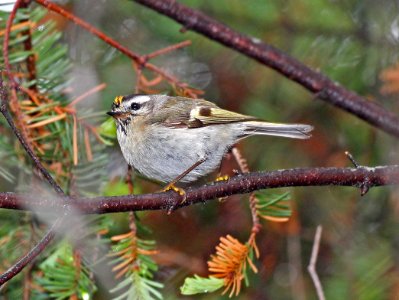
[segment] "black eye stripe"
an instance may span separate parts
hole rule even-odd
[[[133,110],[137,110],[140,109],[141,105],[139,103],[135,102],[134,101],[131,105],[131,109]]]

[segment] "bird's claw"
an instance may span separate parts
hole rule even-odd
[[[215,182],[224,181],[230,180],[228,179],[230,178],[229,175],[222,175],[218,176],[215,180]]]
[[[171,190],[175,192],[181,196],[182,197],[181,201],[177,203],[172,205],[168,210],[168,215],[172,213],[171,212],[175,210],[177,206],[182,204],[185,203],[186,199],[186,194],[185,190],[176,186],[172,183],[170,184],[168,184],[164,189],[163,187],[162,192],[166,192]]]

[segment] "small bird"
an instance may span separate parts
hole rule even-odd
[[[117,138],[124,157],[128,164],[144,176],[162,183],[169,183],[166,189],[172,189],[176,190],[174,184],[178,182],[185,183],[192,183],[216,170],[220,166],[222,159],[229,149],[241,139],[254,135],[267,135],[303,139],[309,138],[313,127],[309,125],[272,123],[266,122],[254,117],[241,114],[219,108],[216,104],[202,99],[195,99],[162,95],[153,95],[133,94],[125,96],[119,96],[114,99],[111,111],[106,113],[115,119],[117,127]]]

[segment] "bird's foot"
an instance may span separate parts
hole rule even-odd
[[[171,214],[171,212],[175,210],[177,206],[182,204],[185,203],[186,199],[186,194],[185,190],[174,185],[174,183],[171,183],[162,189],[162,192],[166,192],[171,190],[175,192],[181,196],[182,198],[180,201],[170,206],[167,213],[169,214],[167,215]]]
[[[215,182],[224,181],[230,180],[228,179],[230,178],[229,175],[222,175],[218,176],[215,180]]]
[[[225,181],[229,180],[230,176],[228,175],[219,175],[215,180],[215,182]],[[222,202],[227,199],[227,195],[226,197],[219,197],[218,200],[220,202]]]

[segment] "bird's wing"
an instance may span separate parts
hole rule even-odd
[[[149,123],[153,124],[154,123],[173,128],[180,128],[189,127],[190,111],[194,107],[196,99],[187,98],[183,97],[170,97],[167,101],[162,108],[155,112],[149,119]]]
[[[257,120],[255,117],[248,116],[219,108],[216,104],[202,99],[194,99],[182,97],[174,97],[169,99],[166,105],[152,117],[150,122],[154,123],[158,123],[171,128],[196,128],[214,124],[221,124],[244,121]]]
[[[222,109],[216,106],[212,107],[206,106],[200,104],[193,108],[190,113],[189,123],[189,127],[199,127],[198,123],[204,126],[215,124],[223,124],[235,122],[240,122],[245,121],[256,120],[255,117],[245,115],[233,112],[228,110]]]

